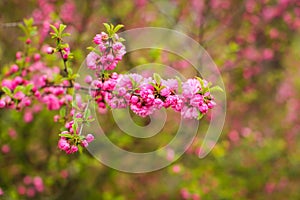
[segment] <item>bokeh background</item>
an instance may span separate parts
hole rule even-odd
[[[68,30],[72,35],[67,39],[75,56],[71,68],[78,69],[88,52],[86,46],[91,46],[94,35],[105,30],[101,23],[125,24],[124,30],[146,26],[163,27],[181,31],[200,43],[205,48],[217,65],[222,75],[226,87],[227,99],[227,111],[226,122],[220,139],[211,153],[202,160],[197,157],[209,118],[203,119],[196,139],[185,155],[168,167],[158,171],[144,174],[129,174],[120,172],[103,165],[86,152],[82,154],[67,155],[57,149],[59,125],[53,122],[53,116],[58,113],[47,111],[37,103],[31,108],[19,112],[10,110],[0,110],[0,199],[101,199],[108,200],[143,199],[205,199],[209,200],[242,199],[300,199],[300,137],[300,120],[298,116],[300,109],[300,0],[294,0],[129,0],[96,0],[92,1],[70,0],[65,1],[53,0],[0,0],[0,70],[5,69],[15,62],[15,53],[25,47],[18,39],[23,34],[17,26],[25,18],[33,17],[40,36],[37,48],[41,50],[44,44],[54,45],[49,36],[49,23],[63,23],[68,25]],[[110,110],[99,116],[99,120],[109,138],[120,147],[137,152],[151,151],[163,145],[172,139],[177,130],[173,123],[177,116],[171,111],[165,127],[161,133],[148,141],[135,139],[123,133],[114,122]],[[117,71],[124,72],[138,65],[154,62],[171,66],[182,73],[192,77],[195,73],[187,62],[176,56],[166,52],[154,50],[144,50],[126,55]],[[145,125],[150,120],[132,116],[138,124]],[[55,60],[47,58],[50,66],[58,65]]]

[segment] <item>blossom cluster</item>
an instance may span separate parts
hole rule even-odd
[[[182,118],[195,119],[200,119],[208,110],[213,108],[216,104],[213,97],[209,91],[209,86],[207,82],[203,80],[195,78],[182,82],[178,79],[170,79],[164,80],[160,78],[155,78],[159,75],[156,74],[152,77],[145,78],[138,74],[128,74],[124,75],[119,75],[116,83],[110,85],[115,87],[110,87],[111,93],[105,94],[104,98],[112,109],[124,108],[128,106],[136,114],[142,117],[145,117],[162,108],[171,108],[177,112],[181,112]],[[106,86],[106,81],[102,84]],[[111,82],[110,78],[108,81]]]
[[[125,50],[125,46],[121,43],[121,38],[119,38],[117,34],[114,34],[111,38],[107,33],[103,32],[100,32],[102,33],[96,35],[93,40],[97,47],[95,50],[99,53],[97,53],[94,51],[88,54],[87,59],[87,64],[88,68],[94,70],[98,71],[105,70],[114,70],[119,61],[121,61],[123,56],[126,52]]]
[[[68,81],[63,81],[60,84],[53,86],[53,81],[54,77],[59,75],[60,71],[57,67],[52,68],[48,68],[45,64],[37,59],[34,59],[30,66],[26,67],[24,70],[20,70],[21,66],[16,64],[12,65],[7,75],[7,78],[3,79],[1,82],[2,93],[0,101],[0,108],[9,108],[14,109],[21,110],[26,107],[31,106],[33,100],[35,99],[42,103],[46,105],[48,110],[58,110],[64,105],[69,104],[72,100],[72,96],[66,92],[66,87],[68,87],[69,83]],[[17,58],[23,55],[17,54]],[[34,55],[35,57],[38,55]]]
[[[36,193],[41,193],[45,190],[44,187],[44,183],[42,178],[38,176],[33,177],[29,176],[25,176],[23,179],[23,184],[18,186],[17,189],[18,193],[23,196],[25,195],[29,198],[33,198],[34,197],[38,194]]]
[[[60,135],[61,137],[58,142],[58,148],[64,151],[68,154],[74,153],[78,151],[79,149],[79,145],[86,148],[90,142],[91,142],[94,140],[94,136],[91,134],[86,135],[88,136],[80,136],[76,134],[71,134],[67,131],[63,131]]]
[[[94,137],[92,134],[88,134],[85,136],[81,134],[82,129],[78,126],[82,127],[84,124],[93,120],[89,113],[88,106],[88,104],[80,104],[80,102],[78,102],[78,104],[77,108],[80,109],[79,106],[83,109],[85,110],[81,112],[80,110],[76,112],[77,111],[73,108],[70,113],[71,117],[73,117],[73,120],[66,122],[62,132],[59,134],[60,138],[58,142],[58,147],[59,149],[64,151],[68,154],[74,153],[78,151],[82,152],[82,148],[86,148],[94,139]]]

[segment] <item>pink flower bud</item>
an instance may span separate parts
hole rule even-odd
[[[15,99],[20,100],[24,98],[25,96],[25,94],[23,92],[19,91],[14,95],[14,97]]]
[[[55,115],[54,118],[54,122],[58,122],[60,118],[60,116],[59,115]]]
[[[13,139],[15,139],[17,137],[17,133],[15,129],[10,128],[8,131],[9,136]]]
[[[29,98],[25,98],[27,99],[23,99],[25,100],[23,101],[25,106],[30,106],[31,104],[31,100]]]
[[[93,79],[92,78],[91,76],[87,75],[85,78],[85,82],[89,84],[91,83]]]
[[[75,90],[80,90],[81,87],[79,83],[74,83],[74,86]]]
[[[175,173],[179,173],[181,171],[181,167],[178,165],[174,165],[172,169],[173,172]]]
[[[66,139],[62,138],[61,138],[58,143],[58,148],[62,150],[66,151],[70,148],[70,144],[68,143]]]
[[[82,143],[81,141],[82,146],[86,148],[88,145],[88,144],[87,140],[82,140]]]
[[[29,176],[25,176],[23,179],[24,184],[27,185],[31,184],[32,182],[32,178]]]
[[[78,147],[74,145],[72,145],[69,152],[66,153],[74,153],[78,151]]]
[[[93,42],[98,45],[102,43],[102,36],[99,34],[98,34],[94,37]]]
[[[27,46],[28,45],[31,44],[31,39],[29,37],[26,41]]]
[[[4,108],[6,105],[5,101],[1,99],[0,102],[0,108]]]
[[[211,109],[217,104],[213,101],[211,101],[207,103],[208,108]]]
[[[42,178],[38,176],[37,176],[33,178],[33,185],[34,185],[36,190],[39,192],[43,192],[44,190],[44,184]]]
[[[31,59],[30,57],[26,57],[25,60],[26,63],[29,63]]]
[[[97,80],[94,80],[93,83],[94,86],[98,88],[101,88],[102,86],[102,82]]]
[[[53,54],[54,53],[54,49],[51,47],[47,47],[46,51],[48,55],[49,54]]]
[[[18,71],[19,67],[15,64],[13,65],[12,65],[10,69],[10,73],[14,73]]]
[[[66,60],[68,59],[68,54],[63,54],[63,59]]]
[[[20,186],[17,188],[18,194],[23,195],[26,193],[26,188],[24,186]]]
[[[165,97],[171,94],[170,90],[167,88],[163,88],[160,92],[161,95]]]
[[[94,140],[94,136],[92,134],[88,134],[86,137],[87,142],[89,143],[93,141]]]
[[[77,113],[76,116],[76,118],[82,118],[83,116],[83,114],[81,113]]]
[[[33,119],[33,115],[31,111],[26,111],[23,117],[24,121],[27,123],[31,122]]]
[[[266,60],[271,60],[272,59],[274,55],[273,50],[269,49],[264,49],[263,52],[263,58]]]
[[[185,189],[181,189],[181,192],[180,192],[183,199],[189,199],[190,198],[190,194],[188,190],[184,188]]]
[[[16,59],[18,60],[22,58],[22,52],[17,52],[16,55]]]
[[[34,197],[36,193],[34,189],[34,188],[31,187],[27,189],[27,193],[26,193],[28,197],[32,198],[33,197]]]
[[[69,175],[67,170],[63,170],[60,172],[60,176],[64,179],[66,179]]]
[[[132,96],[131,98],[131,102],[132,104],[136,104],[139,100],[140,99],[136,96]]]
[[[33,57],[33,58],[35,62],[39,61],[41,57],[40,54],[36,53],[35,53]]]
[[[5,154],[9,153],[10,151],[10,146],[8,144],[4,144],[1,148],[1,151]]]

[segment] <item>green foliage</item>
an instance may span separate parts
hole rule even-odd
[[[116,26],[112,25],[114,24],[103,23],[104,27],[105,25],[106,31],[108,34],[110,38],[115,34],[122,28],[125,26],[120,24]]]

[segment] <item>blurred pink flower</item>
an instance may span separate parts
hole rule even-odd
[[[179,173],[181,171],[181,167],[179,165],[175,165],[172,167],[172,171],[175,173]]]
[[[2,153],[6,154],[10,152],[10,146],[7,144],[3,144],[5,145],[2,145],[1,149]]]
[[[33,179],[33,184],[36,190],[36,191],[41,192],[45,191],[44,190],[44,184],[42,178],[38,176],[35,176]]]

